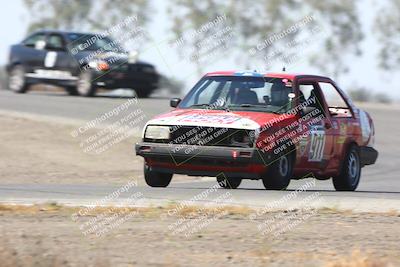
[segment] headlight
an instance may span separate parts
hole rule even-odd
[[[90,68],[97,69],[99,71],[106,71],[110,69],[110,68],[109,64],[105,61],[101,60],[97,61],[92,61],[88,63],[90,64],[88,64]]]
[[[132,64],[137,62],[138,58],[138,52],[136,51],[131,51],[130,53],[129,51],[128,58],[128,63],[131,63]]]
[[[145,138],[152,139],[161,139],[168,140],[170,137],[170,128],[167,126],[162,126],[148,125],[145,132]]]

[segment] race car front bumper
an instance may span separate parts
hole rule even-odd
[[[135,145],[136,154],[145,158],[147,164],[154,170],[161,172],[183,174],[197,176],[216,176],[222,173],[230,177],[238,177],[254,179],[259,179],[266,170],[269,162],[272,162],[272,156],[264,153],[255,148],[228,147],[214,146],[197,146],[189,145],[152,143],[144,142]]]
[[[377,159],[378,155],[378,151],[371,147],[365,146],[361,147],[360,148],[360,157],[361,165],[363,166],[367,165],[371,165],[375,163]]]

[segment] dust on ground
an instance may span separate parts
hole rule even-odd
[[[143,182],[143,159],[135,155],[134,144],[140,140],[139,136],[133,135],[111,146],[101,153],[88,153],[84,151],[85,147],[80,147],[80,139],[72,137],[71,133],[82,125],[77,123],[73,125],[62,121],[50,121],[1,113],[0,118],[0,183],[16,184],[31,183],[92,184],[123,184],[133,179]],[[179,175],[175,175],[174,181],[194,180],[195,178]],[[95,129],[91,131],[94,135],[101,130]]]
[[[71,219],[71,212],[60,209],[40,209],[33,212],[0,209],[1,230],[0,257],[3,263],[14,259],[16,263],[38,261],[40,265],[18,265],[22,266],[237,266],[356,266],[360,267],[400,266],[400,242],[399,213],[383,214],[342,212],[321,210],[305,221],[294,228],[275,236],[261,234],[256,225],[266,218],[261,217],[254,221],[248,219],[248,211],[229,212],[213,220],[205,227],[186,235],[181,232],[177,233],[174,229],[182,218],[182,213],[163,217],[165,209],[157,207],[141,211],[100,237],[82,234],[78,222]],[[203,214],[184,217],[189,221],[199,219]],[[46,260],[58,265],[45,265]],[[193,227],[200,224],[196,222]]]

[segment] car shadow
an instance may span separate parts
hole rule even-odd
[[[350,193],[354,194],[361,193],[385,194],[400,194],[400,192],[396,191],[376,191],[366,190],[346,191],[337,191],[333,189],[314,189],[312,190],[305,190],[305,192],[322,192],[343,193]],[[276,192],[292,192],[296,191],[296,189],[276,190],[267,190],[263,188],[244,188],[240,187],[236,189],[225,189],[219,188],[222,190],[227,190],[248,191],[263,191],[267,192],[271,191]],[[195,187],[183,186],[185,187],[171,186],[171,185],[167,188],[180,189],[186,190],[189,189],[199,189],[206,190],[210,188],[208,187]]]

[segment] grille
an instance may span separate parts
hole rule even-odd
[[[194,145],[215,146],[243,147],[252,147],[254,143],[254,132],[247,130],[226,128],[214,127],[186,126],[170,126],[171,135],[169,140],[153,140],[145,139],[145,141],[150,142],[158,142],[176,144]]]

